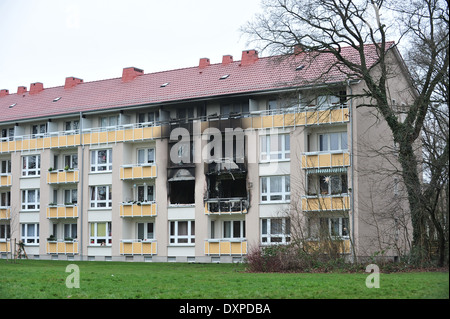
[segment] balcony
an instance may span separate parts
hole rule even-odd
[[[11,243],[8,241],[0,241],[0,253],[7,253],[12,252],[11,249]]]
[[[302,198],[302,210],[305,212],[311,212],[334,211],[341,211],[350,209],[350,196],[346,194],[340,194],[342,195],[319,196],[306,196]]]
[[[161,137],[161,126],[154,126],[150,122],[147,126],[146,123],[137,123],[133,124],[129,124],[107,127],[87,129],[83,130],[83,145],[102,144],[141,140],[153,139]]]
[[[79,182],[79,171],[77,170],[60,170],[56,171],[49,171],[47,174],[47,183],[50,184],[60,184],[75,183]]]
[[[157,177],[157,172],[156,165],[154,164],[132,164],[130,165],[122,165],[120,168],[120,178],[123,180],[146,179],[155,178]]]
[[[138,239],[135,239],[131,240],[122,240],[120,243],[120,254],[123,255],[156,255],[157,253],[157,242],[152,240],[150,241],[143,241]]]
[[[350,241],[349,239],[333,239],[331,240],[322,241],[318,240],[312,240],[305,242],[305,250],[311,253],[317,252],[326,253],[336,252],[342,254],[347,254],[351,252]]]
[[[0,175],[0,187],[10,187],[12,185],[11,178],[11,176],[13,175],[9,174],[2,175],[4,174]]]
[[[154,202],[132,202],[128,203],[121,203],[120,206],[120,217],[155,217],[157,214],[157,204]]]
[[[21,136],[16,136],[12,139],[13,138],[4,138],[0,139],[0,153],[3,153],[16,151],[35,150],[39,150],[49,148],[55,148],[72,147],[80,145],[80,138],[79,131],[77,130],[75,131],[70,131],[52,132],[40,134],[25,135]]]
[[[205,241],[205,255],[238,255],[242,256],[247,254],[247,243],[246,239],[209,239]]]
[[[350,165],[350,157],[348,151],[339,151],[335,152],[311,152],[303,153],[302,158],[302,169],[328,168],[341,167],[345,167]]]
[[[8,219],[7,220],[11,218],[10,206],[1,206],[0,209],[0,220],[4,219]]]
[[[49,254],[78,254],[78,242],[70,241],[47,241],[46,250],[48,255]]]
[[[78,207],[74,205],[53,205],[55,206],[51,206],[47,207],[47,218],[51,219],[56,218],[54,219],[61,218],[77,218],[78,216]]]
[[[227,199],[210,199],[205,202],[205,214],[208,215],[235,214],[243,214],[247,213],[248,201],[244,198],[231,198]]]

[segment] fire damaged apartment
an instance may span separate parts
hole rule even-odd
[[[19,87],[15,93],[2,88],[0,97],[0,257],[11,257],[21,241],[29,259],[171,262],[242,262],[252,249],[272,245],[286,245],[300,239],[312,247],[320,247],[323,234],[340,244],[339,254],[369,256],[376,250],[373,243],[382,228],[395,237],[398,245],[405,245],[395,228],[395,222],[387,219],[374,225],[373,214],[395,200],[400,205],[401,184],[394,176],[380,178],[376,172],[392,163],[384,157],[366,156],[372,150],[394,145],[386,125],[373,115],[362,95],[366,85],[361,79],[348,77],[336,67],[328,78],[318,78],[334,62],[332,57],[324,53],[310,60],[306,51],[284,57],[276,56],[261,57],[256,50],[244,50],[239,60],[224,54],[221,62],[213,63],[205,57],[192,67],[148,74],[136,67],[123,68],[121,77],[90,82],[68,76],[62,86],[47,88],[40,82]],[[399,71],[397,76],[389,80],[394,106],[408,105],[409,75]],[[401,57],[393,44],[387,52],[394,66],[403,64]],[[372,45],[365,48],[373,63],[372,72],[376,72],[377,51]],[[341,48],[345,54],[353,55],[353,48]],[[395,248],[386,253],[396,257]]]

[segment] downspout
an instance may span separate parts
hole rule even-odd
[[[83,258],[83,205],[84,207],[83,203],[84,195],[83,197],[84,189],[84,152],[83,131],[83,116],[81,111],[80,114],[80,140],[81,152],[80,171],[80,175],[79,182],[81,186],[80,193],[81,193],[80,198],[80,210],[79,214],[80,222],[80,241],[79,239],[80,247],[80,259],[82,262]]]
[[[347,85],[350,92],[349,109],[350,131],[350,156],[351,178],[351,190],[350,194],[351,198],[350,200],[351,210],[351,232],[352,244],[351,246],[352,260],[354,264],[356,262],[355,247],[355,222],[354,199],[354,191],[355,193],[354,184],[354,166],[353,155],[354,151],[353,124],[353,105],[352,88],[350,84],[350,80],[347,80]]]

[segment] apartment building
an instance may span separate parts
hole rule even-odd
[[[319,83],[311,81],[330,64],[330,56],[323,55],[310,64],[302,64],[305,53],[286,59],[278,57],[259,57],[256,50],[245,50],[237,62],[229,55],[223,56],[221,63],[212,64],[209,59],[203,57],[195,67],[146,74],[136,67],[123,68],[122,77],[90,82],[74,77],[66,77],[64,86],[45,88],[42,83],[32,83],[29,88],[22,86],[14,94],[4,89],[0,91],[0,254],[4,259],[20,240],[24,243],[28,258],[44,259],[144,261],[231,262],[241,261],[252,247],[289,243],[296,236],[292,216],[300,216],[311,242],[317,241],[315,234],[319,226],[326,229],[332,237],[343,242],[342,254],[368,255],[377,249],[374,245],[379,230],[366,220],[374,212],[366,204],[369,197],[377,202],[379,194],[370,193],[371,186],[386,183],[373,175],[362,174],[361,167],[384,167],[384,159],[359,157],[374,146],[393,145],[387,126],[371,115],[371,109],[356,107],[363,101],[347,97],[364,89],[364,83],[335,70]],[[411,98],[403,92],[409,88],[405,72],[401,68],[398,77],[391,80],[393,98],[399,105]],[[396,48],[389,49],[394,66],[403,64]],[[376,50],[369,45],[367,51],[376,63]],[[350,48],[343,49],[353,55]]]

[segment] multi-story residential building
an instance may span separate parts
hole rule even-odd
[[[287,59],[276,57],[259,57],[255,50],[245,50],[239,62],[226,54],[221,63],[211,64],[209,59],[201,58],[198,66],[149,74],[135,67],[124,68],[120,78],[89,82],[73,77],[66,77],[64,86],[45,88],[42,83],[32,83],[30,88],[19,87],[16,93],[0,90],[0,163],[0,254],[5,257],[15,243],[23,240],[28,257],[45,259],[228,262],[241,260],[253,246],[289,243],[295,235],[292,216],[302,216],[308,232],[307,239],[314,243],[316,230],[322,225],[332,237],[344,241],[343,254],[367,255],[377,250],[376,237],[381,231],[367,220],[383,205],[374,186],[389,185],[374,174],[363,174],[364,167],[381,168],[386,161],[381,157],[362,157],[371,149],[393,144],[387,126],[372,116],[370,108],[356,108],[363,101],[349,97],[364,90],[364,83],[335,70],[319,83],[310,82],[331,63],[330,56],[323,55],[310,64],[299,64],[306,52]],[[397,77],[390,80],[392,98],[400,105],[410,98],[404,91],[410,88],[406,73],[400,68]],[[393,46],[389,51],[394,65],[402,67],[402,59]],[[376,69],[376,50],[368,45],[367,51]],[[367,207],[370,197],[375,206]]]

